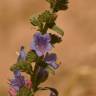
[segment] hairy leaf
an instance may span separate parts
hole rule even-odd
[[[51,44],[61,43],[60,42],[62,41],[61,37],[57,36],[58,35],[52,34],[50,32],[51,40]]]
[[[55,0],[45,0],[48,1],[50,3],[50,7],[53,8],[55,3]]]
[[[46,10],[45,12],[41,13],[38,17],[39,22],[42,22],[44,25],[46,22],[48,27],[53,27],[55,23],[55,21],[57,17],[57,15],[50,12],[51,11]]]
[[[64,35],[64,31],[57,26],[55,25],[51,28],[54,32],[55,31],[61,35],[62,37]]]
[[[36,61],[37,56],[35,52],[31,50],[31,51],[28,52],[26,57],[26,61],[29,63],[31,63],[35,61]]]
[[[68,0],[54,0],[56,1],[55,5],[53,9],[53,12],[58,12],[56,11],[64,10],[68,9]]]
[[[52,12],[57,12],[61,10],[66,10],[68,7],[68,0],[45,0],[48,1],[50,4],[50,8],[54,11]]]
[[[39,23],[37,19],[38,18],[32,17],[30,20],[30,21],[33,26],[38,26],[39,24]]]
[[[22,61],[20,61],[13,65],[10,69],[12,71],[19,70],[23,72],[25,72],[29,74],[32,74],[32,67],[30,63],[27,63],[21,60]]]

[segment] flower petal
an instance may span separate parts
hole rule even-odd
[[[45,59],[44,59],[46,63],[47,63],[52,67],[55,69],[56,69],[60,66],[57,64],[56,63],[57,58],[56,54],[52,53],[51,54],[47,54],[45,57]]]
[[[48,33],[43,36],[47,39],[48,42],[52,41],[51,40],[51,38],[49,34]]]
[[[25,80],[24,76],[22,76],[19,70],[16,70],[14,73],[14,79],[10,80],[10,85],[15,88],[17,89],[15,90],[18,90],[25,85]]]
[[[44,55],[45,53],[51,50],[52,46],[50,43],[51,39],[50,35],[48,33],[43,35],[39,32],[37,32],[33,37],[32,46],[31,44],[31,49],[36,51],[37,55],[40,56]]]
[[[26,58],[26,54],[24,48],[24,46],[21,46],[18,59],[19,61],[20,59],[25,60]]]
[[[48,64],[55,69],[57,69],[59,66],[59,64],[53,63],[49,64],[51,63]]]
[[[52,63],[56,62],[57,58],[56,54],[54,53],[50,53],[52,54],[47,54],[45,57],[45,61],[48,63]]]

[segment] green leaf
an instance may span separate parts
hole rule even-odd
[[[25,72],[29,74],[32,74],[32,67],[30,63],[27,63],[21,60],[15,64],[13,66],[12,65],[10,69],[11,71],[20,70],[21,72]]]
[[[37,56],[35,52],[31,50],[31,51],[28,52],[26,57],[26,61],[29,63],[31,63],[35,61],[36,61]]]
[[[57,15],[56,14],[49,11],[50,10],[45,10],[45,11],[41,13],[41,14],[36,17],[32,17],[30,20],[30,21],[33,26],[37,26],[39,28],[37,30],[43,33],[47,33],[46,32],[48,28],[52,28],[55,24],[55,19],[56,21]]]
[[[68,9],[68,0],[45,0],[50,3],[50,8],[54,11],[52,12],[57,12],[61,10],[65,10]]]
[[[38,20],[36,19],[38,18],[33,17],[29,19],[31,20],[30,21],[33,26],[38,26],[39,24]]]
[[[61,35],[62,37],[64,35],[64,31],[57,26],[55,25],[51,28],[54,32],[55,31]]]
[[[39,28],[37,30],[41,32],[43,28],[43,23],[40,21],[39,21],[38,17],[33,17],[30,19],[30,23],[34,26],[37,26]]]
[[[51,40],[51,44],[60,43],[62,41],[61,37],[57,36],[58,35],[52,34],[50,32]]]
[[[68,1],[70,0],[56,0],[55,4],[53,8],[53,12],[57,12],[61,10],[67,10],[68,8]]]
[[[55,0],[45,0],[48,1],[50,3],[50,7],[53,8],[55,3]]]
[[[44,10],[46,11],[42,13],[38,16],[38,20],[41,22],[48,22],[49,20],[52,16],[53,15],[50,11],[46,10]]]
[[[57,17],[57,15],[50,12],[51,11],[46,10],[46,11],[42,13],[38,16],[38,21],[42,23],[43,23],[43,27],[47,22],[47,27],[51,28],[52,27],[55,25],[55,21]]]
[[[32,94],[31,90],[25,87],[22,88],[18,91],[16,96],[32,96]]]

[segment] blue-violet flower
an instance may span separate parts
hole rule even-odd
[[[32,50],[36,51],[36,52],[38,56],[42,56],[47,52],[51,50],[52,46],[50,43],[51,39],[50,35],[47,33],[43,35],[39,32],[37,32],[33,37],[33,41],[31,46]]]
[[[10,80],[10,85],[15,89],[17,90],[15,91],[19,91],[19,89],[25,85],[25,80],[24,76],[21,75],[20,71],[16,70],[14,73],[14,79]]]
[[[47,63],[52,67],[55,69],[57,69],[59,66],[59,64],[56,64],[57,57],[55,53],[50,53],[52,54],[48,54],[44,57],[46,58],[44,59],[46,63]]]
[[[26,54],[24,48],[24,46],[21,46],[19,54],[18,60],[25,60],[26,58]]]

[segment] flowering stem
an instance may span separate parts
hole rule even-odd
[[[37,17],[32,18],[31,20],[31,24],[38,27],[38,31],[41,31],[34,34],[33,42],[32,40],[31,50],[27,53],[24,51],[24,47],[21,47],[20,51],[19,56],[17,59],[16,65],[15,63],[11,68],[11,72],[12,70],[14,73],[14,80],[13,78],[10,82],[10,85],[11,89],[9,91],[11,92],[10,96],[35,96],[35,93],[40,90],[49,90],[51,91],[50,96],[58,96],[58,91],[54,88],[49,87],[45,87],[40,89],[39,87],[40,87],[39,85],[47,80],[49,75],[49,71],[45,69],[47,69],[50,65],[50,70],[52,66],[52,71],[53,71],[58,68],[59,65],[56,63],[57,59],[57,55],[54,53],[50,53],[51,50],[55,43],[59,43],[61,41],[61,37],[60,37],[57,35],[49,33],[47,33],[48,31],[48,29],[52,29],[52,30],[57,32],[58,33],[63,36],[64,32],[57,26],[56,27],[56,22],[55,22],[57,18],[56,12],[60,11],[61,10],[65,10],[66,7],[67,9],[67,1],[69,0],[45,0],[49,2],[51,6],[50,5],[51,11],[47,10],[41,14]],[[31,81],[26,79],[22,74],[21,76],[21,72],[24,72],[28,74],[26,75],[30,75],[30,77]],[[35,61],[35,66],[30,65],[33,63],[34,63]],[[68,90],[65,95],[69,92]],[[73,85],[74,81],[72,84]],[[69,89],[72,87],[68,88]],[[13,95],[16,94],[18,95]]]

